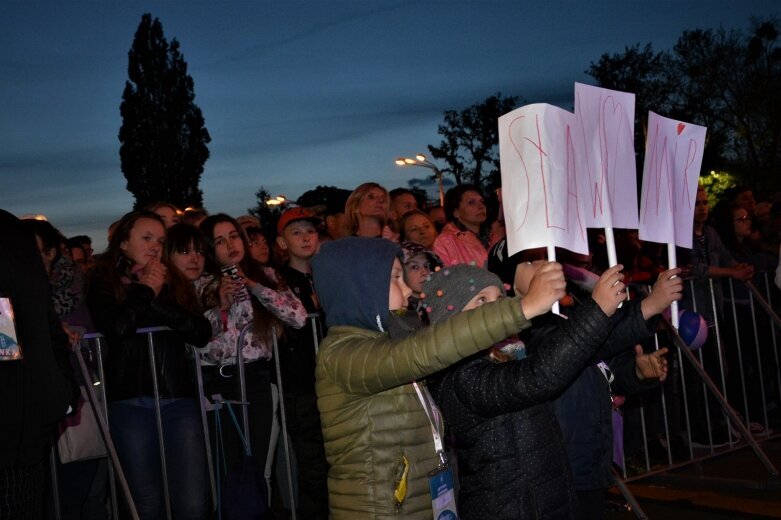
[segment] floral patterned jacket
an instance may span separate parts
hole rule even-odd
[[[227,312],[223,312],[217,304],[203,313],[212,325],[213,337],[201,353],[204,364],[234,364],[236,357],[236,347],[242,328],[253,321],[253,311],[250,299],[235,301]],[[251,292],[252,297],[256,298],[277,318],[286,325],[296,328],[303,328],[307,319],[307,313],[304,306],[290,289],[274,290],[258,283]],[[245,361],[271,358],[273,350],[270,340],[261,337],[251,328],[245,334],[243,339],[242,354]],[[219,282],[219,276],[207,275],[195,282],[195,290],[201,302],[216,301],[216,293]],[[266,267],[265,274],[275,281],[279,279],[274,268]]]

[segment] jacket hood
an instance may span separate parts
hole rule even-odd
[[[387,328],[389,291],[391,270],[395,259],[400,258],[401,250],[397,244],[381,238],[345,237],[322,245],[318,254],[313,257],[312,268],[315,291],[325,313],[327,326],[344,325],[385,332]]]

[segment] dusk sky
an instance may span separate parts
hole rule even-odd
[[[255,193],[260,186],[293,199],[319,184],[351,189],[362,182],[377,181],[391,190],[429,172],[420,168],[397,168],[394,158],[426,151],[426,145],[441,142],[436,130],[446,109],[460,110],[497,92],[520,96],[527,102],[547,102],[572,110],[573,82],[594,83],[584,71],[605,52],[616,53],[635,43],[652,43],[655,50],[670,49],[684,30],[699,28],[748,29],[751,17],[777,15],[780,3],[766,1],[475,1],[471,2],[366,0],[362,1],[279,2],[263,1],[71,2],[3,1],[0,35],[0,207],[18,215],[42,213],[67,236],[89,234],[97,252],[106,246],[106,227],[131,208],[133,200],[120,169],[118,132],[121,122],[119,107],[127,73],[127,54],[143,12],[160,19],[167,39],[177,38],[194,81],[196,97],[212,139],[201,185],[207,210],[240,215],[256,204]]]

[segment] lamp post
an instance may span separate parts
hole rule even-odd
[[[395,160],[395,164],[401,167],[411,166],[415,166],[427,168],[433,170],[436,176],[438,184],[440,205],[444,207],[443,173],[422,154],[417,154],[414,159],[412,158],[400,157]]]

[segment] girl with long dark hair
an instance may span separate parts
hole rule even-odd
[[[219,394],[226,399],[240,399],[238,375],[235,366],[237,359],[237,346],[240,340],[245,369],[250,441],[253,455],[265,470],[265,476],[270,497],[271,470],[279,427],[276,420],[276,411],[279,397],[274,380],[271,362],[274,336],[283,333],[283,323],[299,329],[306,323],[306,310],[300,301],[286,286],[273,268],[262,265],[250,257],[247,239],[239,224],[228,215],[219,214],[206,217],[199,228],[206,242],[206,276],[195,282],[200,301],[211,324],[213,337],[202,353],[205,391],[207,396]],[[239,460],[243,449],[233,428],[223,428],[223,437],[228,465]]]
[[[188,299],[180,293],[187,287],[170,282],[178,276],[164,261],[165,228],[160,218],[152,212],[134,211],[121,218],[105,252],[101,255],[87,282],[87,304],[96,327],[106,338],[106,387],[111,432],[137,508],[141,518],[162,518],[165,513],[159,443],[156,428],[153,382],[146,334],[136,332],[141,328],[164,326],[170,329],[153,333],[156,374],[159,391],[172,512],[175,518],[206,518],[208,514],[208,475],[203,434],[193,375],[193,365],[187,355],[187,343],[202,348],[211,338],[211,326],[202,314],[181,303]]]

